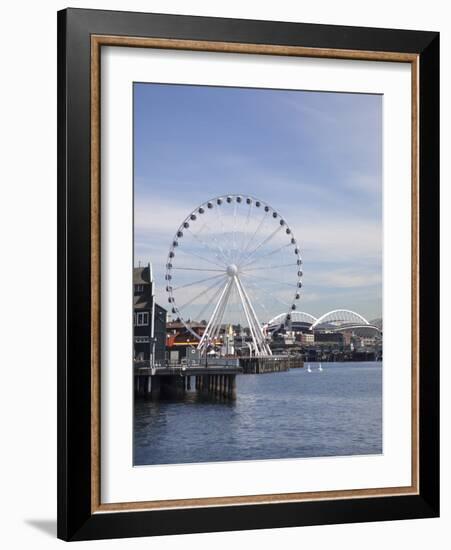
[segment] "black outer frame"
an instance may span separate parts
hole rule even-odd
[[[80,540],[280,527],[434,517],[439,515],[439,179],[439,33],[432,32],[397,30],[139,13],[76,9],[58,11],[58,537],[65,540]],[[419,103],[420,107],[419,132],[420,275],[419,279],[420,307],[420,403],[419,440],[420,494],[416,496],[401,496],[286,503],[241,505],[200,508],[101,513],[91,514],[91,398],[90,253],[90,34],[181,39],[407,53],[420,55]]]

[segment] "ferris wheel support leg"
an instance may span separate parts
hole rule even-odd
[[[233,284],[230,284],[228,289],[222,301],[222,305],[218,310],[214,326],[211,330],[211,338],[213,341],[219,337],[221,326],[222,321],[225,311],[230,295],[232,288]]]
[[[245,291],[244,287],[242,287],[244,293],[248,302],[250,308],[253,314],[256,330],[262,350],[262,355],[272,355],[272,352],[267,342],[261,326],[259,322],[254,309]]]
[[[249,311],[238,281],[237,277],[234,277],[233,280],[236,285],[240,298],[247,322],[248,322],[252,340],[254,355],[259,355],[260,352],[258,344],[250,314],[250,311]]]
[[[228,291],[231,285],[231,281],[229,279],[225,285],[211,317],[199,343],[197,349],[202,353],[206,346],[207,339],[209,334],[214,326],[218,311],[222,304],[224,298],[227,293],[228,296]]]
[[[257,317],[238,277],[235,277],[235,281],[245,313],[249,326],[253,342],[255,355],[260,356],[268,355],[265,345],[264,337],[261,331]]]
[[[272,351],[266,341],[266,339],[253,306],[240,279],[237,276],[237,283],[241,289],[248,307],[250,311],[254,326],[254,330],[256,334],[259,345],[260,351],[262,355],[272,355]]]

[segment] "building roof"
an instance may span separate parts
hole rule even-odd
[[[151,274],[149,264],[148,266],[142,267],[134,267],[133,272],[133,284],[147,284],[151,283]]]
[[[134,305],[134,309],[148,309],[150,310],[152,306],[152,301],[151,297],[144,295],[136,295],[133,297]]]
[[[157,312],[159,310],[165,313],[167,313],[167,310],[161,306],[159,304],[155,303],[155,308]]]
[[[147,310],[151,310],[152,306],[152,300],[149,296],[143,295],[137,295],[133,297],[134,307],[135,310],[140,309]],[[155,308],[163,311],[166,313],[167,310],[161,306],[159,304],[155,303]]]
[[[176,321],[172,321],[167,323],[167,328],[170,329],[186,329],[185,325],[181,322]],[[188,323],[191,329],[192,328],[206,328],[206,325],[198,322],[192,322]]]

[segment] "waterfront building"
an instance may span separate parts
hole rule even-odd
[[[134,311],[133,315],[134,321],[134,360],[150,360],[151,365],[165,362],[166,330],[166,310],[155,302],[155,291],[151,263],[144,267],[135,267],[133,272],[134,298]]]
[[[189,325],[190,329],[198,335],[199,339],[191,333],[181,321],[177,320],[175,321],[167,322],[166,348],[168,360],[172,362],[179,362],[184,359],[190,354],[192,349],[196,349],[200,339],[205,331],[206,323],[191,322]]]

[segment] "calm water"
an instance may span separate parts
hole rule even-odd
[[[195,392],[189,392],[183,402],[156,402],[137,400],[135,404],[134,465],[309,457],[367,454],[378,454],[382,452],[382,363],[365,362],[361,363],[322,363],[323,372],[317,371],[318,364],[311,363],[312,372],[308,374],[307,369],[296,369],[283,373],[237,376],[237,399],[234,403],[199,401]]]

